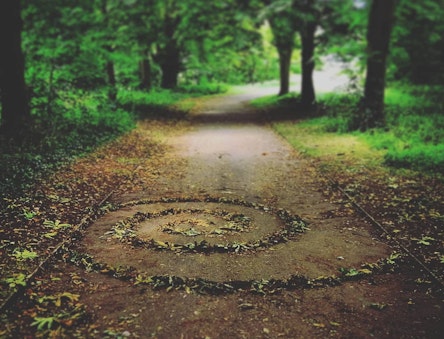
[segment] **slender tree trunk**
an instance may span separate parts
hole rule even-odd
[[[2,0],[0,3],[0,46],[1,50],[0,57],[0,89],[2,108],[2,124],[5,130],[9,131],[15,134],[24,128],[26,123],[30,116],[28,100],[27,90],[24,78],[24,59],[21,47],[21,37],[22,25],[20,1],[14,0]]]
[[[364,110],[360,128],[364,130],[370,128],[384,124],[384,98],[386,65],[386,61],[389,51],[390,36],[394,21],[394,16],[396,4],[396,0],[373,0],[370,11],[367,38],[368,47],[367,68],[367,73],[365,83],[363,105],[364,103]]]
[[[313,73],[315,66],[314,55],[315,47],[315,43],[314,41],[317,24],[313,22],[307,22],[304,26],[300,31],[301,40],[302,44],[302,49],[301,53],[302,55],[301,64],[302,72],[301,95],[301,101],[302,105],[306,106],[310,106],[314,104],[316,99],[314,86],[313,79]]]
[[[292,51],[292,48],[288,48],[287,46],[279,46],[278,49],[279,58],[280,72],[280,87],[279,96],[284,95],[289,93],[290,87],[290,71]]]
[[[117,97],[116,79],[114,63],[110,60],[108,60],[106,64],[106,70],[108,81],[108,87],[109,85],[108,93],[108,97],[111,101],[115,101]],[[110,54],[112,49],[110,47]]]
[[[111,45],[110,45],[108,41],[105,47],[107,51],[107,61],[105,67],[108,83],[108,97],[111,101],[115,101],[117,97],[116,79],[114,63],[111,59],[111,54],[113,53],[113,49]],[[110,32],[111,28],[109,22],[109,15],[107,7],[108,3],[108,0],[103,0],[101,4],[102,5],[101,9],[104,19],[105,29]],[[110,40],[112,34],[108,33],[109,36],[106,38]]]
[[[146,90],[150,90],[152,85],[151,74],[151,63],[149,58],[149,54],[146,50],[143,57],[143,59],[139,62],[140,78],[140,88]]]
[[[273,35],[274,41],[279,57],[280,89],[278,95],[281,96],[289,93],[290,87],[290,76],[291,58],[294,47],[295,33],[291,18],[291,13],[285,11],[284,13],[274,14],[270,17],[268,19]],[[266,1],[266,5],[271,5],[272,1]]]

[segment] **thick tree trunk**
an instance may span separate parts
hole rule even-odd
[[[315,47],[315,43],[314,41],[317,24],[309,22],[304,25],[300,32],[301,39],[302,45],[302,52],[301,50],[302,57],[301,61],[302,71],[301,96],[301,103],[305,106],[310,106],[314,104],[316,99],[315,94],[313,79],[313,73],[315,66],[314,55]]]
[[[166,39],[165,45],[159,51],[157,55],[157,60],[162,71],[161,88],[170,89],[177,87],[178,81],[178,77],[181,67],[181,54],[177,39],[175,35],[179,22],[179,18],[166,15],[164,26],[164,35]]]
[[[284,47],[278,47],[279,60],[280,68],[280,87],[279,96],[284,95],[289,93],[290,87],[289,82],[290,84],[290,68],[291,64],[292,48]]]
[[[162,67],[162,76],[161,87],[165,89],[173,89],[177,87],[178,81],[178,72],[174,72],[170,69],[167,67]]]
[[[369,20],[367,36],[368,49],[367,66],[367,72],[364,91],[364,100],[363,98],[364,109],[363,116],[360,123],[360,129],[366,129],[381,125],[384,123],[384,100],[386,61],[389,49],[390,36],[394,21],[394,15],[396,4],[396,0],[373,0],[369,16]]]
[[[13,132],[14,134],[23,129],[30,115],[29,111],[27,90],[24,78],[24,59],[21,47],[21,35],[22,25],[20,1],[14,0],[2,0],[0,3],[0,45],[1,49],[0,58],[0,91],[2,106],[2,126],[5,130]]]
[[[181,64],[179,46],[178,48],[177,43],[174,38],[170,38],[163,50],[161,50],[158,56],[159,64],[162,71],[161,87],[167,89],[171,89],[177,87],[178,81],[178,76],[180,72]]]

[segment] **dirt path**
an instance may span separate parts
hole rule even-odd
[[[405,281],[401,271],[391,272],[380,267],[388,262],[393,249],[380,240],[371,225],[346,205],[329,201],[323,194],[325,183],[311,163],[297,154],[289,145],[273,132],[262,117],[245,104],[252,96],[238,95],[207,100],[192,118],[192,125],[169,139],[167,157],[171,158],[167,176],[162,176],[149,189],[113,198],[122,207],[107,214],[88,228],[80,248],[97,262],[114,267],[133,267],[141,283],[137,286],[96,273],[87,273],[85,278],[94,292],[83,295],[81,301],[92,308],[98,320],[102,320],[125,335],[144,338],[311,338],[326,337],[359,338],[430,337],[438,331],[434,312],[427,295],[416,296],[414,286]]]

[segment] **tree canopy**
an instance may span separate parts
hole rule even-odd
[[[362,91],[365,114],[361,115],[361,128],[367,128],[383,122],[383,94],[386,79],[413,83],[443,85],[443,47],[444,11],[443,0],[427,0],[420,4],[404,0],[395,1],[363,0],[251,0],[247,1],[159,0],[109,0],[75,1],[24,0],[2,2],[2,25],[1,42],[3,51],[1,61],[2,125],[25,124],[29,102],[32,116],[51,118],[62,96],[69,96],[69,91],[106,91],[109,102],[115,101],[121,88],[151,90],[158,88],[175,89],[184,85],[199,85],[217,82],[232,84],[249,83],[280,78],[280,95],[290,92],[289,75],[301,71],[301,103],[311,105],[317,101],[312,77],[316,61],[321,55],[332,54],[347,60],[357,60],[367,72],[365,86]],[[275,50],[266,47],[271,44],[275,46]]]

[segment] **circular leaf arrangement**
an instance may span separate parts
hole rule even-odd
[[[115,211],[127,207],[143,205],[170,203],[216,203],[222,206],[238,205],[253,209],[277,217],[283,226],[275,232],[265,235],[256,240],[245,242],[234,241],[222,243],[209,243],[205,240],[186,243],[163,242],[152,238],[148,240],[142,239],[137,232],[143,222],[160,218],[175,216],[175,221],[168,221],[160,225],[160,233],[173,234],[184,238],[207,237],[217,238],[229,234],[233,235],[254,230],[253,219],[241,213],[231,212],[224,209],[212,210],[200,208],[162,208],[156,212],[137,212],[131,217],[117,223],[105,234],[136,246],[154,250],[167,250],[177,252],[199,253],[232,252],[254,251],[259,248],[266,248],[277,244],[286,242],[308,229],[306,223],[300,218],[283,209],[274,209],[261,204],[248,202],[234,199],[207,197],[202,199],[186,197],[184,198],[165,198],[158,200],[141,200],[122,204],[112,209]],[[88,270],[94,270],[124,280],[130,281],[136,285],[148,285],[154,289],[181,290],[205,294],[223,294],[241,291],[263,294],[273,294],[285,289],[289,290],[303,288],[321,288],[339,285],[344,282],[363,278],[379,273],[392,272],[405,260],[405,256],[395,252],[385,259],[380,260],[374,263],[365,263],[359,268],[342,268],[338,275],[309,278],[299,274],[294,274],[286,279],[273,279],[222,281],[214,281],[201,278],[191,278],[172,275],[151,275],[141,272],[131,266],[120,266],[116,267],[95,261],[90,255],[63,248],[63,257],[67,262],[71,262]],[[221,227],[214,226],[210,217],[224,220]]]
[[[265,248],[285,242],[308,229],[306,223],[300,218],[283,209],[274,209],[261,204],[223,198],[208,198],[204,200],[192,199],[165,199],[158,201],[151,201],[143,200],[122,205],[121,207],[158,203],[156,202],[170,203],[195,202],[218,203],[222,205],[238,205],[254,209],[277,217],[285,225],[280,229],[253,241],[238,241],[210,242],[206,239],[189,242],[171,242],[163,241],[153,238],[145,239],[138,234],[137,230],[141,223],[163,217],[174,218],[175,221],[169,221],[160,226],[160,230],[165,233],[191,238],[201,236],[212,238],[223,235],[244,232],[251,230],[253,225],[250,217],[243,214],[230,212],[223,209],[216,210],[198,209],[167,208],[157,212],[138,212],[133,216],[117,223],[107,235],[129,242],[134,246],[158,250],[169,250],[177,252],[209,253],[214,252],[236,252],[251,251],[260,248]],[[211,216],[225,221],[221,227],[209,227],[216,223],[208,220]]]

